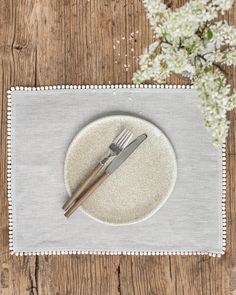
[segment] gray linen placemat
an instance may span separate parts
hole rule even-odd
[[[147,88],[127,86],[120,88],[112,86],[91,87],[72,86],[65,90],[63,86],[34,88],[15,88],[8,92],[9,107],[8,112],[8,183],[10,252],[21,255],[42,254],[90,253],[115,254],[123,253],[130,254],[205,254],[221,256],[225,249],[225,162],[224,154],[226,149],[216,149],[211,142],[211,136],[202,125],[197,96],[195,89],[175,89],[168,87],[151,86]],[[66,220],[61,209],[67,195],[63,177],[63,168],[66,151],[73,138],[81,128],[93,120],[106,115],[119,113],[139,116],[152,122],[162,129],[170,140],[176,152],[178,169],[177,181],[173,192],[164,206],[148,220],[133,225],[123,226],[112,226],[96,222],[81,211]]]

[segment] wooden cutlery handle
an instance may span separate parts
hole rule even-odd
[[[94,192],[95,192],[98,187],[106,180],[109,175],[109,174],[104,173],[98,178],[88,190],[76,201],[75,202],[65,213],[64,215],[67,217],[69,217],[84,201]]]
[[[85,189],[94,177],[99,173],[103,166],[103,164],[99,163],[98,164],[93,170],[91,173],[85,180],[72,195],[65,203],[62,208],[65,210],[68,210],[71,205],[72,207],[72,205],[77,199]]]

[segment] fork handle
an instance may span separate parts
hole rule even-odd
[[[74,212],[89,196],[94,193],[99,186],[108,178],[109,174],[108,174],[104,172],[92,185],[80,198],[76,200],[72,206],[66,211],[64,215],[67,217],[71,217],[69,216],[74,213]]]
[[[100,161],[97,165],[85,180],[72,195],[65,203],[62,208],[65,210],[68,210],[77,199],[80,195],[85,189],[94,177],[100,172],[104,165]]]

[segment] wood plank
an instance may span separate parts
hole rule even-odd
[[[38,294],[109,294],[114,295],[118,294],[118,287],[119,285],[117,273],[117,262],[120,258],[117,256],[108,256],[86,255],[64,255],[66,256],[44,257],[39,258]]]
[[[147,21],[142,0],[112,0],[81,0],[36,1],[20,0],[16,1],[0,0],[0,10],[3,12],[0,19],[0,75],[1,107],[0,180],[0,294],[6,295],[13,294],[46,294],[130,294],[207,295],[236,294],[236,251],[235,247],[236,231],[235,177],[236,173],[235,134],[235,126],[236,111],[230,112],[231,127],[227,147],[228,169],[227,174],[228,184],[227,201],[228,223],[227,254],[220,259],[200,256],[193,257],[169,256],[160,257],[128,256],[108,256],[80,255],[21,257],[10,256],[8,252],[8,232],[6,186],[6,90],[11,85],[88,84],[104,84],[131,83],[132,74],[138,67],[137,58],[152,39],[152,33]],[[235,7],[227,16],[231,23],[235,23]],[[172,77],[171,84],[187,83],[178,77]],[[182,5],[184,0],[168,1],[174,7]],[[128,71],[124,66],[128,65]]]
[[[35,265],[35,258],[30,259],[26,258],[11,257],[8,253],[7,213],[6,194],[6,151],[5,147],[6,141],[6,90],[9,89],[10,85],[18,84],[23,85],[34,85],[35,77],[35,59],[34,28],[32,31],[23,24],[28,22],[30,26],[29,20],[32,14],[32,7],[24,2],[18,2],[18,5],[12,6],[5,5],[8,10],[8,12],[5,19],[0,27],[3,34],[1,40],[4,41],[7,46],[2,54],[3,64],[2,69],[5,74],[1,84],[2,96],[2,114],[4,118],[4,122],[2,125],[2,143],[1,147],[4,157],[1,162],[1,184],[1,188],[4,190],[1,190],[1,210],[2,214],[1,223],[4,227],[0,234],[5,233],[1,240],[3,241],[3,251],[0,259],[1,263],[4,267],[1,274],[4,278],[5,282],[1,289],[1,294],[22,294],[23,290],[32,291],[31,293],[34,294],[33,278]],[[17,26],[18,30],[14,31]]]
[[[19,1],[14,3],[7,1],[0,1],[0,9],[4,12],[1,18],[0,22],[1,66],[1,77],[0,81],[1,101],[1,146],[0,187],[1,199],[0,197],[1,218],[0,222],[1,226],[0,237],[1,242],[0,244],[1,250],[0,263],[1,275],[0,294],[4,295],[15,294],[21,294],[26,291],[29,294],[36,294],[34,287],[35,257],[30,258],[26,257],[22,258],[8,255],[8,230],[7,197],[6,192],[7,188],[6,183],[6,110],[7,103],[6,96],[6,90],[12,85],[17,84],[26,85],[28,84],[33,85],[35,80],[35,51],[34,24],[30,22],[33,9],[31,3],[24,1]],[[24,25],[28,22],[28,26]],[[32,24],[32,30],[30,29]]]

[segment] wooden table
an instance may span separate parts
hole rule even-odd
[[[0,189],[0,222],[1,226],[0,237],[0,295],[20,294],[61,295],[99,294],[104,295],[120,294],[179,295],[219,295],[236,294],[236,203],[235,194],[236,162],[235,129],[236,111],[229,114],[231,126],[227,147],[227,180],[227,207],[228,221],[227,254],[221,258],[213,258],[206,256],[172,256],[152,257],[76,255],[20,257],[10,256],[8,252],[8,228],[6,166],[6,90],[12,85],[30,86],[64,84],[104,84],[131,83],[132,74],[138,67],[137,57],[152,40],[152,34],[146,18],[145,11],[141,0],[50,0],[0,0],[0,49],[1,129],[0,156],[1,160]],[[232,24],[236,18],[236,9],[233,9],[225,16]],[[171,1],[167,3],[174,8],[183,4],[182,0]],[[179,84],[184,82],[174,76],[169,82]]]

